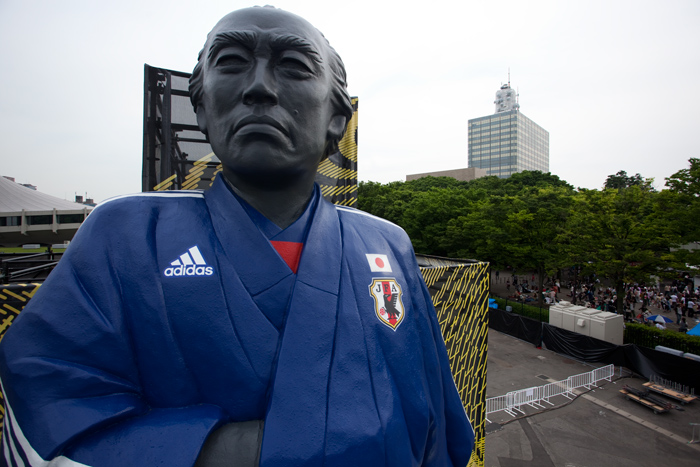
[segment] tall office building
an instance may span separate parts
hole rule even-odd
[[[485,169],[487,174],[505,178],[515,173],[527,170],[549,172],[549,133],[519,111],[518,96],[509,83],[502,86],[496,93],[495,114],[468,120],[468,167]]]

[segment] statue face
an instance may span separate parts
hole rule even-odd
[[[199,126],[208,136],[215,153],[223,163],[225,176],[233,183],[242,180],[259,184],[271,183],[278,184],[305,174],[314,175],[331,134],[342,132],[346,119],[335,115],[330,101],[331,83],[328,68],[325,40],[315,28],[300,17],[280,10],[265,8],[249,8],[229,14],[218,23],[210,34],[204,50],[206,57],[203,72],[203,96],[196,112]]]

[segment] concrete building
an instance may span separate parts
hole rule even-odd
[[[549,172],[549,133],[541,127],[521,113],[516,93],[508,83],[502,86],[496,93],[495,114],[468,120],[468,167],[484,169],[486,174],[506,178],[515,173],[527,170]]]
[[[415,174],[410,174],[406,176],[406,181],[416,180],[427,176],[440,177],[450,177],[460,181],[470,181],[482,177],[486,175],[486,171],[478,168],[463,168],[461,169],[456,169],[434,172]]]
[[[16,247],[28,244],[47,245],[60,244],[70,241],[93,207],[57,198],[20,184],[7,177],[0,177],[0,247]]]

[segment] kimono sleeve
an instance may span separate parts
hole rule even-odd
[[[419,277],[424,299],[426,304],[440,369],[442,393],[440,395],[442,404],[434,404],[439,411],[436,415],[433,430],[429,438],[423,466],[449,466],[462,467],[468,464],[475,442],[475,434],[467,415],[454,381],[445,344],[431,297],[424,281]]]
[[[158,465],[181,466],[193,464],[207,436],[224,418],[220,408],[206,404],[176,408],[152,408],[142,396],[137,364],[129,334],[129,324],[123,308],[119,266],[115,261],[114,245],[132,240],[123,234],[120,240],[109,232],[117,221],[108,212],[93,212],[83,225],[58,265],[8,330],[0,346],[0,374],[6,407],[6,415],[3,430],[3,451],[8,465],[78,465],[121,466]]]

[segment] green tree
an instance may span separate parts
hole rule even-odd
[[[415,250],[420,253],[442,256],[452,256],[453,252],[445,246],[445,238],[448,225],[451,219],[467,213],[472,205],[465,189],[439,188],[428,191],[414,193],[411,203],[404,212],[399,223],[407,232],[413,243]]]
[[[439,177],[427,176],[419,179],[405,182],[405,188],[414,191],[429,191],[433,189],[450,188],[465,188],[469,183],[464,181],[459,181],[451,177]]]
[[[557,176],[550,173],[544,173],[540,171],[525,171],[516,173],[505,179],[503,179],[503,183],[507,191],[512,194],[520,192],[526,187],[560,187],[569,190],[573,190],[573,186],[562,180]]]
[[[626,171],[620,171],[613,175],[609,175],[606,180],[604,185],[605,189],[622,189],[627,188],[631,186],[640,186],[644,185],[645,181],[638,172],[633,176],[628,176]]]
[[[404,182],[392,182],[385,185],[375,182],[360,182],[358,189],[358,208],[362,210],[395,223],[401,226],[401,219],[405,211],[411,204],[414,192],[406,188]]]
[[[420,253],[463,258],[476,258],[500,265],[515,265],[541,270],[539,258],[525,258],[528,253],[543,255],[542,250],[550,248],[553,235],[543,233],[548,222],[552,198],[543,194],[549,190],[570,195],[573,191],[573,187],[556,176],[536,171],[526,171],[504,179],[492,176],[484,177],[468,182],[462,182],[446,177],[427,177],[409,182],[398,182],[382,185],[371,182],[360,184],[358,207],[371,213],[387,219],[403,227],[412,239],[416,251]],[[545,239],[531,247],[522,246],[530,241],[525,234],[533,232],[537,228],[543,229],[534,237]],[[520,246],[511,250],[507,247],[514,239]],[[559,216],[556,227],[563,225]],[[515,215],[514,209],[517,205],[519,215]],[[528,213],[531,218],[525,226]]]
[[[693,198],[700,198],[700,159],[696,158],[689,159],[690,168],[680,170],[672,175],[671,177],[665,178],[666,185],[671,191],[689,196]]]
[[[677,234],[681,237],[682,247],[674,251],[674,256],[680,264],[679,268],[684,269],[686,265],[696,267],[700,266],[700,159],[692,157],[689,161],[689,168],[680,170],[669,177],[665,179],[668,190],[664,190],[665,211],[670,225],[674,226]]]
[[[558,240],[569,214],[573,196],[572,189],[560,186],[546,186],[542,187],[527,187],[515,196],[504,198],[509,208],[503,227],[509,240],[503,246],[504,252],[509,255],[511,263],[519,267],[536,271],[539,281],[537,290],[543,290],[545,276],[555,271],[563,265],[565,260],[563,249]],[[543,294],[539,294],[539,305],[542,305]]]
[[[498,189],[486,190],[482,189],[470,191],[470,208],[468,212],[449,221],[444,239],[446,249],[453,256],[485,260],[497,265],[510,265],[517,268],[536,271],[539,279],[539,290],[543,289],[545,276],[562,266],[566,258],[563,252],[563,247],[558,241],[569,214],[574,192],[570,185],[536,176],[525,175],[510,182],[504,180]],[[543,297],[539,295],[540,305]]]
[[[499,214],[502,197],[490,197],[484,189],[477,190],[470,190],[467,194],[467,202],[463,213],[450,219],[447,223],[441,246],[449,257],[472,259],[478,259],[499,265],[509,264],[507,257],[498,246],[507,241],[507,234],[501,229],[498,221],[499,217],[504,217],[505,213]]]
[[[427,178],[409,182],[393,182],[383,186],[373,182],[361,182],[358,194],[358,207],[366,211],[395,223],[405,229],[412,241],[415,250],[419,253],[444,256],[449,253],[443,248],[446,226],[450,219],[464,213],[468,206],[465,189],[466,183],[445,177],[425,177]]]
[[[622,310],[625,282],[648,280],[650,275],[658,273],[668,266],[670,248],[678,243],[678,238],[661,207],[659,193],[649,191],[638,185],[633,185],[623,189],[583,190],[574,199],[574,203],[565,232],[561,235],[560,242],[568,244],[567,254],[573,265],[581,261],[589,271],[611,279],[617,291],[617,309]]]

